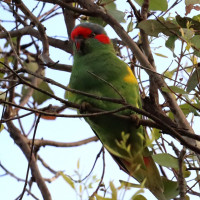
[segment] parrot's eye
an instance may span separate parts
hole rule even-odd
[[[96,35],[93,31],[89,36],[90,38],[94,38]]]

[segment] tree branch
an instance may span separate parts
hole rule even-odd
[[[12,31],[8,31],[8,33],[9,33],[11,37],[17,37],[25,35],[30,35],[40,40],[42,40],[40,33],[31,26],[26,26],[26,27],[16,30]],[[50,37],[47,37],[50,45],[56,48],[58,48],[65,51],[69,53],[72,53],[72,49],[71,49],[69,44],[67,43],[70,41],[64,41]],[[3,32],[0,32],[0,38],[5,38],[7,37],[7,33]]]
[[[185,200],[186,191],[185,178],[184,180],[183,169],[183,165],[184,157],[186,152],[187,151],[183,148],[181,152],[180,153],[179,158],[178,162],[179,160],[179,169],[178,176],[179,190],[180,198],[181,200]]]
[[[31,150],[29,145],[28,144],[28,139],[23,136],[18,128],[15,127],[12,121],[8,121],[7,124],[10,135],[14,141],[24,154],[28,161],[29,159],[31,154]],[[40,173],[39,169],[37,165],[36,160],[34,155],[32,155],[30,162],[30,166],[32,174],[33,175],[40,190],[44,199],[45,200],[52,200],[51,195]],[[5,117],[8,117],[6,114]]]
[[[59,142],[47,140],[39,139],[35,139],[34,144],[34,145],[39,147],[43,146],[47,146],[62,147],[75,147],[90,143],[90,142],[97,141],[98,141],[98,138],[95,136],[93,137],[79,141],[75,142],[68,142],[70,143],[64,142]],[[28,144],[32,144],[32,140],[30,140],[29,139]]]

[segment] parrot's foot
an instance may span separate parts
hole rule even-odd
[[[133,114],[130,116],[132,121],[137,129],[138,128],[140,127],[140,121],[139,117],[135,114]]]
[[[81,104],[80,111],[81,114],[86,113],[86,111],[87,111],[90,106],[91,108],[91,105],[90,104],[86,102],[82,102]]]

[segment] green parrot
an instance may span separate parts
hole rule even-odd
[[[101,97],[106,97],[120,99],[124,99],[128,105],[129,104],[138,108],[142,107],[139,93],[139,89],[137,81],[129,66],[117,57],[112,43],[103,28],[99,25],[91,23],[82,23],[74,28],[71,34],[71,38],[74,43],[74,60],[71,77],[70,76],[69,88],[92,94]],[[133,177],[139,182],[144,184],[154,195],[158,200],[166,200],[166,199],[163,193],[163,184],[157,168],[145,143],[146,137],[144,130],[142,126],[138,127],[130,120],[124,119],[114,115],[100,115],[98,116],[85,118],[85,119],[107,150],[118,164],[120,168]],[[87,96],[70,92],[68,92],[68,100],[75,103],[80,104],[86,103],[94,107],[102,110],[109,111],[122,107],[122,105],[112,102],[100,100]],[[127,109],[128,110],[121,111],[120,114],[130,116],[136,114],[132,111]]]

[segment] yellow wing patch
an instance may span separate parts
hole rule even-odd
[[[137,81],[130,67],[127,66],[128,74],[124,77],[124,81],[128,83],[137,83]]]

